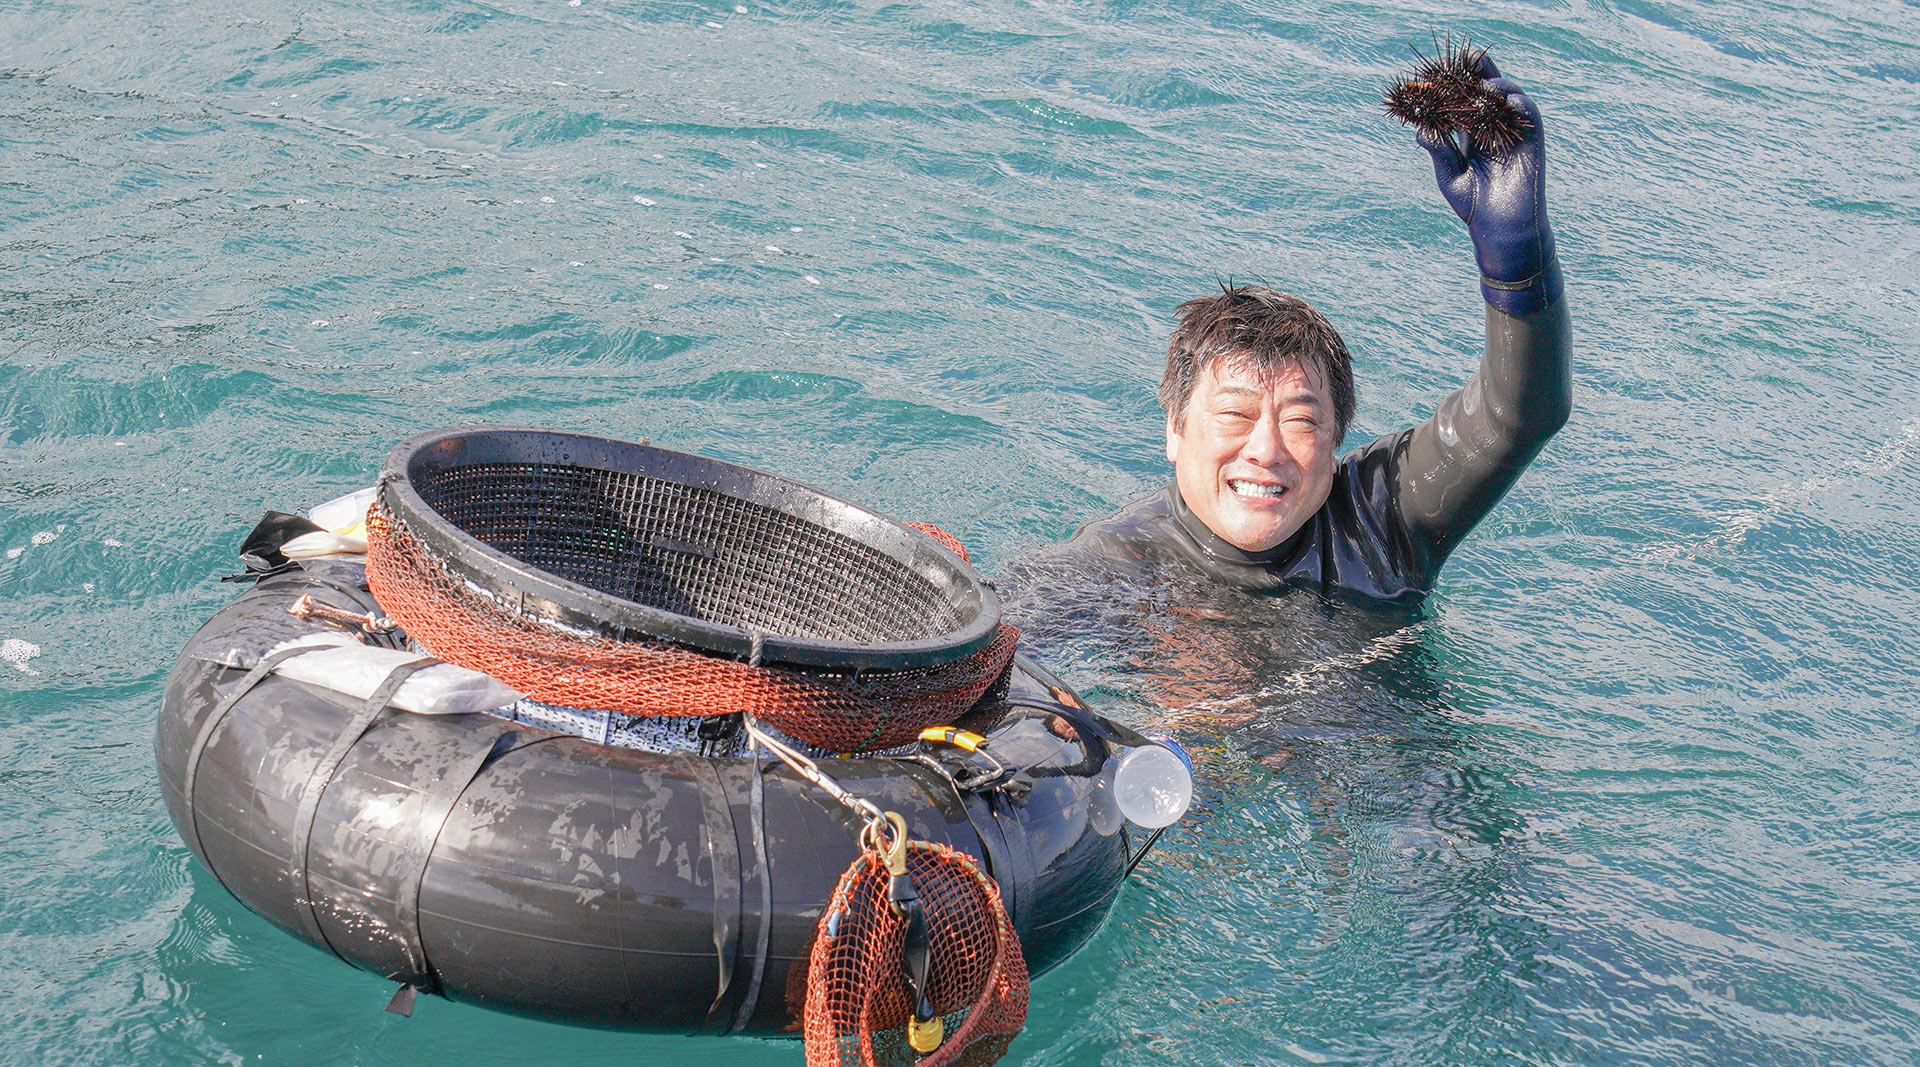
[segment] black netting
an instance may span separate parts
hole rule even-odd
[[[965,622],[941,590],[896,559],[833,530],[739,497],[635,473],[551,464],[486,463],[415,473],[412,482],[422,498],[445,522],[526,564],[609,595],[689,617],[771,634],[830,641],[891,642],[938,638]]]

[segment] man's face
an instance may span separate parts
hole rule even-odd
[[[1183,418],[1169,418],[1167,437],[1168,459],[1175,465],[1177,485],[1188,507],[1220,538],[1247,552],[1265,551],[1286,542],[1325,502],[1331,490],[1336,445],[1333,405],[1324,382],[1295,363],[1270,376],[1264,376],[1242,359],[1224,358],[1213,360],[1199,375]]]

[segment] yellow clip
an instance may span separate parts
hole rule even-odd
[[[911,1047],[918,1053],[925,1055],[935,1051],[944,1040],[944,1022],[942,1016],[936,1014],[924,1024],[910,1015],[908,1022],[908,1040]]]
[[[881,855],[890,876],[898,877],[907,875],[907,857],[908,840],[905,820],[899,813],[889,811],[882,813],[882,819],[892,832],[892,841],[882,840],[881,821],[870,822],[862,834],[862,841]]]
[[[919,740],[926,742],[948,743],[972,753],[987,741],[984,736],[951,726],[925,728],[919,735]]]

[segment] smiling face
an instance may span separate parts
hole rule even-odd
[[[1168,459],[1175,465],[1177,485],[1187,506],[1218,536],[1244,551],[1263,552],[1284,543],[1326,502],[1332,486],[1337,436],[1334,405],[1322,377],[1293,362],[1264,375],[1243,358],[1213,358],[1198,374],[1183,416],[1170,417],[1167,432]]]

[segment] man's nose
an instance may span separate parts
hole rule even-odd
[[[1242,458],[1265,467],[1271,467],[1280,464],[1286,454],[1278,420],[1263,414],[1255,423],[1241,450]]]

